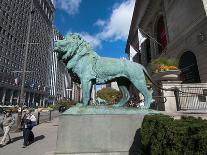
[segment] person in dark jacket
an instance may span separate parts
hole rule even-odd
[[[26,110],[26,112],[23,118],[22,119],[23,131],[23,135],[24,139],[23,148],[27,147],[28,145],[34,141],[34,135],[32,131],[32,129],[36,124],[36,120],[35,116],[31,113],[31,110]]]
[[[3,120],[2,124],[3,126],[4,134],[2,139],[0,143],[1,147],[2,146],[6,144],[6,137],[8,137],[8,143],[11,142],[11,138],[9,133],[13,124],[14,124],[14,118],[12,116],[11,112],[7,112],[4,117]]]

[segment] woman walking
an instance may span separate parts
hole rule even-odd
[[[23,123],[23,135],[24,139],[23,148],[27,147],[30,143],[34,141],[34,135],[32,131],[32,129],[36,124],[36,120],[35,116],[31,113],[31,110],[26,110],[26,112],[25,116],[24,116],[22,121]]]

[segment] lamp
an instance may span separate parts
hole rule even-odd
[[[205,37],[207,34],[205,34],[201,32],[200,34],[199,32],[198,38],[198,42],[201,43],[206,40],[206,37]]]

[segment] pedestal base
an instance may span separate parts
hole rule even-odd
[[[139,139],[139,133],[141,125],[144,115],[82,115],[78,116],[68,115],[63,115],[60,119],[60,123],[58,131],[57,147],[56,151],[56,155],[77,155],[81,154],[86,155],[127,155],[131,153],[131,155],[138,155]]]
[[[59,125],[57,142],[56,155],[137,155],[138,153],[140,141],[140,130],[143,119],[146,114],[153,113],[158,113],[150,110],[132,109],[117,108],[95,107],[88,107],[75,107],[67,111],[60,117],[59,121],[60,121]]]

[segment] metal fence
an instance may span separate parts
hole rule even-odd
[[[180,91],[175,92],[175,94],[177,105],[177,109],[180,110],[207,110],[207,87],[196,86],[192,86],[194,87],[183,85],[185,86],[180,85],[182,86],[178,89]]]
[[[151,108],[150,106],[151,109],[159,110],[163,111],[164,109],[164,105],[167,100],[167,98],[163,96],[152,96],[153,100],[151,104]]]

